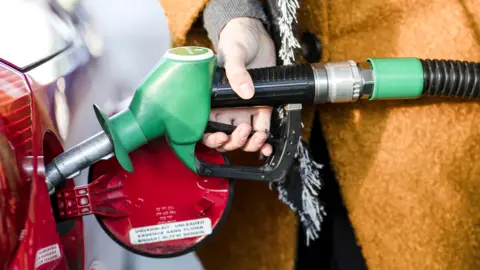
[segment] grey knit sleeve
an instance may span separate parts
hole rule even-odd
[[[208,33],[208,37],[212,42],[216,50],[220,33],[223,28],[231,19],[239,17],[249,17],[256,18],[262,21],[268,30],[269,23],[262,6],[258,0],[210,0],[203,13],[204,26]]]

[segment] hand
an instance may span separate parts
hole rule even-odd
[[[263,67],[274,66],[276,62],[275,48],[273,42],[264,27],[261,21],[253,18],[242,17],[233,19],[227,23],[220,33],[217,52],[218,56],[219,66],[225,67],[226,75],[234,91],[243,99],[250,99],[254,94],[254,89],[252,80],[246,69]],[[238,126],[230,136],[222,132],[218,132],[211,134],[205,134],[203,142],[207,147],[214,148],[220,151],[231,151],[239,149],[249,152],[255,152],[260,150],[263,155],[268,156],[272,155],[272,146],[265,143],[267,136],[266,131],[270,130],[270,123],[272,108],[268,107],[253,107],[249,108],[233,108],[213,109],[209,120],[227,124],[232,124]],[[252,129],[258,131],[249,139],[247,138]]]

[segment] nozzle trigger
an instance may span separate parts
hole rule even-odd
[[[222,164],[210,164],[195,157],[195,162],[196,170],[200,175],[234,179],[269,181],[273,182],[283,179],[288,172],[294,160],[296,154],[298,143],[300,143],[301,127],[301,105],[293,104],[289,104],[276,110],[276,114],[272,115],[272,128],[273,132],[269,133],[269,138],[276,143],[272,144],[273,150],[273,154],[269,157],[264,165],[259,167],[247,166],[234,166]],[[235,128],[235,126],[212,122],[209,122],[206,130],[210,131],[218,130],[231,133]]]

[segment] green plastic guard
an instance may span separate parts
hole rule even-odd
[[[95,105],[94,109],[98,120],[104,131],[110,138],[113,144],[116,157],[121,166],[128,172],[133,172],[133,166],[129,156],[130,152],[161,136],[165,135],[170,145],[176,154],[189,169],[196,173],[194,150],[197,142],[201,140],[209,119],[212,82],[217,63],[216,58],[212,51],[207,48],[189,46],[170,49],[162,58],[137,89],[128,108],[109,118]]]
[[[369,100],[384,99],[411,99],[420,97],[422,93],[424,84],[423,73],[423,69],[420,60],[416,58],[370,58],[366,61],[370,62],[375,74],[374,83],[374,90]]]

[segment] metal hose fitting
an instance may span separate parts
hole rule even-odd
[[[358,64],[350,60],[348,61],[338,62],[334,62],[323,64],[312,64],[315,83],[315,104],[324,103],[332,103],[353,102],[361,98],[365,98],[371,95],[373,88],[373,83],[374,75],[372,69],[364,63]]]

